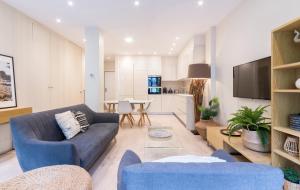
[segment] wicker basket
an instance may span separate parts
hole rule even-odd
[[[300,185],[298,184],[293,183],[286,180],[285,181],[284,186],[284,190],[300,190]]]
[[[291,155],[295,157],[298,157],[299,155],[299,139],[294,137],[289,136],[289,138],[288,136],[284,144],[284,147],[283,147],[286,152]]]

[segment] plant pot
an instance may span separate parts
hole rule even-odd
[[[300,190],[300,185],[299,184],[293,183],[289,181],[285,180],[284,186],[284,190]]]
[[[243,130],[242,136],[243,144],[245,147],[254,151],[268,153],[266,152],[270,152],[271,149],[270,138],[269,136],[269,142],[265,145],[262,144],[259,136],[256,131],[251,131],[244,129]]]

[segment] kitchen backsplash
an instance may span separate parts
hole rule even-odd
[[[183,81],[163,81],[162,84],[163,92],[166,93],[164,92],[171,93],[178,93],[183,94],[188,93],[187,89],[186,91],[185,82]],[[164,91],[164,90],[165,87],[165,90],[168,90],[166,91]]]

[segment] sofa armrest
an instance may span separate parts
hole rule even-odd
[[[95,111],[93,119],[94,123],[119,123],[119,114],[115,113],[96,113]]]
[[[124,153],[124,154],[120,162],[118,170],[117,179],[117,188],[118,190],[122,190],[122,173],[124,169],[128,166],[136,164],[140,164],[141,162],[141,160],[138,155],[133,152],[134,151],[128,150]]]
[[[80,166],[80,160],[79,156],[75,147],[72,143],[64,141],[57,142],[47,141],[42,141],[35,139],[28,139],[23,143],[15,146],[19,146],[17,153],[19,156],[19,162],[26,162],[26,164],[20,164],[27,167],[25,168],[21,168],[25,171],[47,166],[56,165],[64,165],[62,164],[71,165],[76,165]],[[30,160],[30,162],[26,161]]]
[[[228,153],[222,150],[215,150],[217,151],[213,152],[212,156],[215,157],[217,157],[224,160],[228,162],[237,162],[237,160],[232,156]]]

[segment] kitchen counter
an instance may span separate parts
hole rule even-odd
[[[165,113],[174,113],[177,117],[185,126],[188,130],[194,130],[195,128],[195,121],[194,108],[194,104],[193,95],[187,94],[162,94],[162,112]]]

